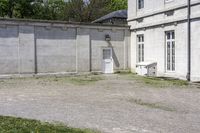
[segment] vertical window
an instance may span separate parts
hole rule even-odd
[[[144,35],[138,35],[137,37],[137,41],[138,53],[137,51],[138,55],[138,62],[143,62],[144,60]]]
[[[138,9],[140,9],[144,8],[144,0],[138,0]]]
[[[166,67],[167,71],[175,71],[175,32],[173,31],[169,31],[167,32],[166,33]]]

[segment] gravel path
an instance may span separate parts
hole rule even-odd
[[[0,115],[13,116],[36,119],[44,121],[55,122],[62,122],[70,126],[84,128],[90,128],[99,130],[106,133],[200,133],[200,89],[189,86],[187,87],[171,87],[163,88],[148,86],[144,84],[138,83],[138,81],[129,79],[127,75],[110,75],[108,76],[101,76],[105,79],[96,82],[83,84],[75,84],[65,78],[45,78],[33,79],[35,78],[22,79],[0,80]]]

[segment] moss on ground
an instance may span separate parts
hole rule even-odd
[[[150,86],[158,88],[173,87],[171,86],[176,87],[176,86],[179,87],[184,87],[189,85],[189,82],[188,82],[184,80],[174,79],[166,78],[162,77],[164,78],[154,77],[147,77],[139,76],[135,74],[127,73],[122,73],[124,74],[119,73],[119,75],[124,76],[129,79],[131,80],[135,80],[138,83],[144,84]]]
[[[161,104],[155,103],[145,102],[140,99],[129,99],[128,101],[135,104],[143,106],[154,109],[158,109],[166,111],[171,111],[169,112],[177,111],[175,109]]]
[[[0,116],[0,133],[97,133],[97,131],[94,131],[89,129],[85,129],[71,128],[61,124],[55,124],[45,123],[35,120],[26,119],[10,117],[6,116]]]
[[[98,75],[83,75],[81,76],[76,76],[66,77],[58,78],[54,78],[53,81],[59,82],[63,82],[61,83],[65,82],[70,83],[76,85],[85,85],[89,84],[94,83],[96,82],[104,79],[102,76]]]

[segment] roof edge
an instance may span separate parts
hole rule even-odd
[[[113,27],[128,27],[126,28],[130,27],[129,25],[125,24],[113,24],[115,25],[111,24],[104,24],[94,23],[78,22],[61,21],[57,20],[49,20],[33,19],[26,19],[10,18],[4,18],[0,17],[0,21],[6,21],[19,22],[23,22],[38,23],[44,23],[59,24],[74,25],[90,26],[98,26]]]

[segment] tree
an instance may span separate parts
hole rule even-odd
[[[15,17],[20,18],[31,18],[31,17],[33,14],[33,10],[32,5],[31,3],[35,1],[33,0],[17,0],[16,2],[15,0],[14,7],[14,12],[13,12]]]
[[[21,18],[39,19],[52,20],[62,20],[69,21],[86,22],[90,22],[106,14],[116,10],[125,9],[127,8],[127,0],[0,0],[0,17]]]
[[[63,20],[63,19],[65,15],[64,13],[65,3],[63,0],[49,0],[47,4],[45,6],[46,13],[44,13],[49,15],[45,17],[47,18],[45,19],[56,20]]]
[[[110,12],[110,11],[107,7],[108,4],[109,6],[109,1],[111,0],[89,0],[89,4],[87,4],[87,7],[85,13],[86,13],[85,16],[86,20],[84,21],[90,22]]]
[[[6,0],[1,0],[0,3],[0,17],[4,17],[8,15],[7,13],[8,11],[8,1]]]
[[[125,9],[127,9],[128,3],[127,5],[128,1],[126,0],[110,0],[110,2],[108,6],[109,10],[115,11]]]
[[[64,20],[71,21],[76,21],[83,22],[84,20],[85,4],[83,0],[70,0],[70,1],[66,3],[66,5],[64,9],[64,15],[65,13],[64,17]]]
[[[65,18],[64,20],[74,21],[83,22],[90,22],[110,12],[106,6],[108,5],[110,0],[77,0],[72,0],[66,3],[64,14],[65,12]]]

